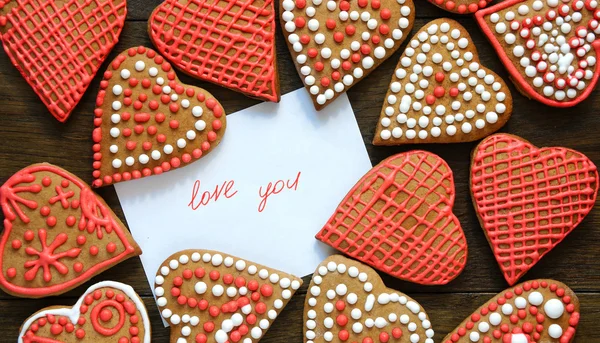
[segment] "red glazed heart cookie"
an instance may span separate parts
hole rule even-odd
[[[171,342],[191,341],[209,343],[242,342],[258,342],[263,336],[301,284],[302,280],[294,276],[229,255],[207,250],[185,250],[174,254],[165,260],[157,273],[154,290],[162,317],[171,324]]]
[[[508,0],[476,13],[477,21],[498,53],[500,58],[510,73],[513,81],[519,90],[526,96],[550,106],[561,107],[571,107],[587,98],[596,85],[600,69],[596,62],[600,46],[596,37],[600,32],[600,9],[597,1],[571,0],[560,1],[556,0]]]
[[[178,79],[170,64],[153,50],[143,47],[130,49],[118,56],[110,65],[100,86],[95,113],[93,137],[94,143],[94,179],[93,186],[96,187],[162,173],[188,164],[206,155],[218,145],[226,129],[226,117],[221,105],[211,94],[200,88],[182,84]]]
[[[372,269],[362,264],[339,255],[333,255],[322,262],[314,273],[306,298],[304,314],[304,342],[309,343],[341,342],[404,343],[433,343],[434,330],[426,313],[418,303],[409,297],[392,289],[386,288],[378,274]]]
[[[437,19],[427,24],[414,36],[400,59],[386,95],[373,142],[376,145],[394,145],[410,143],[447,143],[472,141],[480,139],[501,128],[509,118],[512,112],[512,98],[509,90],[504,82],[497,74],[481,65],[476,48],[467,30],[455,21],[448,19]]]
[[[32,165],[20,171],[8,179],[0,189],[0,203],[5,216],[4,229],[0,246],[0,288],[12,295],[31,298],[36,298],[61,294],[82,284],[93,276],[131,257],[140,255],[141,251],[125,227],[102,199],[95,194],[83,181],[61,168],[46,163]]]
[[[42,2],[29,0],[0,0],[0,38],[11,61],[38,95],[53,116],[61,122],[65,122],[82,97],[99,68],[117,42],[125,21],[127,10],[125,0],[59,0]]]
[[[573,340],[580,317],[578,298],[571,289],[562,283],[552,280],[536,280],[523,283],[500,293],[478,309],[452,332],[444,338],[443,343],[471,343],[475,342],[494,343],[526,343],[533,342],[556,343],[568,343]]]
[[[124,342],[151,343],[151,328],[147,312],[142,300],[131,286],[111,281],[104,281],[91,286],[83,295],[72,308],[64,308],[56,306],[46,308],[37,312],[26,320],[22,326],[17,343],[97,342]]]
[[[492,0],[427,0],[437,6],[452,13],[465,14],[473,13],[487,6],[487,4]]]
[[[564,148],[537,148],[530,143],[516,136],[505,134],[496,134],[485,139],[474,149],[471,167],[471,190],[475,209],[493,252],[508,283],[512,286],[547,253],[563,240],[585,217],[594,206],[598,189],[598,172],[596,166],[584,155],[576,151]]]
[[[299,74],[313,100],[316,109],[320,110],[367,75],[398,49],[407,36],[413,25],[415,15],[412,0],[361,0],[357,1],[311,0],[282,0],[280,8],[283,31],[291,54]]]
[[[459,275],[465,267],[467,256],[467,243],[458,219],[452,212],[455,194],[452,172],[446,162],[436,155],[423,151],[411,151],[393,156],[383,161],[372,169],[353,187],[324,227],[316,236],[317,239],[352,257],[394,277],[425,285],[439,285],[448,283]]]
[[[166,0],[154,10],[148,22],[150,37],[159,52],[172,62],[178,68],[190,76],[215,83],[255,98],[278,102],[280,98],[275,45],[275,13],[272,0],[261,1],[245,0],[208,2],[201,0],[182,1],[178,0]]]

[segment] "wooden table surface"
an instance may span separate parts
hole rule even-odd
[[[454,172],[457,196],[454,210],[463,226],[469,246],[469,260],[463,273],[450,284],[439,287],[426,287],[383,277],[386,284],[415,298],[428,312],[436,332],[435,341],[439,342],[467,316],[494,295],[507,287],[477,220],[469,195],[468,180],[470,153],[475,143],[389,147],[373,147],[371,142],[389,81],[404,47],[348,92],[365,143],[373,165],[393,154],[417,148],[434,152],[446,160]],[[2,51],[0,55],[0,184],[19,170],[32,163],[47,162],[62,166],[87,182],[92,181],[92,118],[100,77],[96,78],[66,124],[61,124],[53,118]],[[581,319],[575,341],[579,343],[600,342],[600,236],[600,209],[596,208],[587,217],[563,242],[545,257],[522,279],[551,278],[564,282],[576,292],[581,302]],[[525,98],[508,82],[514,99],[513,116],[501,131],[518,135],[539,146],[561,145],[583,152],[598,165],[600,161],[600,115],[600,90],[595,90],[586,101],[570,109],[551,108]],[[169,330],[162,325],[139,259],[133,258],[99,275],[80,287],[61,296],[37,300],[19,299],[0,292],[0,342],[15,342],[22,321],[40,308],[51,305],[73,305],[80,294],[90,285],[101,280],[114,280],[132,285],[145,301],[152,322],[153,342],[168,342]],[[412,33],[432,19],[447,16],[456,18],[470,33],[479,51],[482,63],[508,80],[506,71],[471,16],[453,16],[422,0],[415,0],[417,18]],[[127,21],[119,42],[98,74],[100,76],[110,60],[127,48],[140,45],[151,46],[147,31],[147,17],[162,0],[129,0]],[[303,305],[309,278],[305,277],[305,284],[296,294],[263,339],[264,343],[283,342],[302,343]],[[192,79],[179,72],[182,81],[205,88],[221,101],[227,113],[235,112],[259,102],[217,86]],[[277,32],[277,53],[282,95],[303,86],[290,58],[282,34]],[[110,186],[98,190],[113,210],[125,222],[114,188]],[[210,248],[199,242],[197,248]]]

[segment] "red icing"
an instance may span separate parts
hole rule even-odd
[[[239,0],[221,3],[196,0],[187,1],[183,4],[176,0],[167,0],[154,10],[149,20],[150,36],[158,51],[165,56],[176,66],[189,75],[224,86],[251,96],[275,102],[279,102],[278,85],[278,78],[276,70],[275,31],[275,12],[272,0],[257,2],[250,0]],[[300,27],[304,23],[296,22]],[[182,24],[186,29],[180,30]]]
[[[584,218],[594,205],[598,189],[598,174],[596,166],[584,155],[576,151],[564,148],[538,148],[516,136],[504,134],[498,134],[489,137],[481,142],[474,152],[471,173],[471,187],[475,207],[489,242],[507,282],[511,285],[515,283],[547,253],[563,240]],[[510,154],[510,169],[506,168],[506,157],[502,158],[501,154]],[[507,175],[513,175],[518,183],[507,182]],[[524,200],[530,205],[516,213],[516,208],[521,208]],[[559,174],[560,187],[554,184],[558,177]],[[530,172],[533,165],[535,172]]]
[[[511,343],[515,334],[524,334],[528,342],[539,342],[542,333],[546,338],[545,342],[570,343],[575,333],[580,313],[575,311],[563,311],[559,318],[553,319],[540,313],[536,315],[538,309],[529,302],[529,295],[542,285],[542,288],[548,288],[547,280],[536,281],[521,284],[528,293],[524,295],[519,285],[508,291],[520,289],[522,296],[521,302],[526,307],[517,312],[525,314],[520,317],[514,314],[508,315],[501,311],[495,313],[500,315],[503,322],[508,318],[510,323],[495,324],[491,322],[489,316],[481,317],[476,313],[471,316],[472,321],[466,320],[443,340],[444,343],[455,343],[461,341],[461,337],[470,337],[470,332],[477,332],[482,342],[490,343],[495,339],[500,339],[504,342]],[[515,300],[507,302],[506,298],[497,296],[481,307],[481,313],[488,314],[487,310],[488,306],[494,312],[506,303],[513,312],[517,309]],[[543,294],[542,302],[545,303],[552,299],[561,300],[554,282],[549,289],[549,293]],[[560,326],[563,334],[557,339],[549,336],[548,329],[553,324]],[[490,329],[484,332],[478,329],[480,320]],[[568,327],[563,323],[559,323],[568,317]],[[531,288],[532,283],[537,283],[539,287]],[[527,317],[527,309],[533,316]],[[533,319],[539,323],[534,326]],[[569,304],[562,299],[564,304]]]
[[[316,238],[348,255],[395,277],[422,284],[446,284],[460,274],[466,264],[467,252],[467,244],[460,224],[452,211],[455,195],[452,172],[446,162],[434,154],[422,151],[413,151],[393,156],[383,161],[369,172],[353,187]],[[384,211],[375,211],[372,207],[385,202]],[[422,240],[425,234],[415,235],[415,230],[428,233],[427,241]],[[417,189],[426,192],[427,199],[416,193]],[[404,197],[402,203],[397,203],[394,197]],[[428,184],[434,184],[437,188],[430,188]],[[417,209],[426,213],[417,214]],[[403,222],[413,224],[401,226]],[[381,246],[386,245],[391,248],[385,249]]]
[[[8,56],[40,98],[54,117],[61,122],[66,121],[88,87],[97,71],[116,43],[123,27],[127,11],[125,0],[108,1],[96,0],[85,1],[71,0],[56,2],[43,2],[27,0],[0,1],[0,39]],[[72,32],[78,30],[81,39],[73,39]],[[73,29],[73,23],[78,23],[77,27]]]
[[[37,164],[26,168],[13,175],[0,189],[0,201],[5,217],[5,228],[0,245],[0,264],[4,268],[0,276],[0,285],[12,294],[30,297],[39,297],[57,294],[82,283],[99,272],[135,254],[135,247],[129,242],[129,238],[108,207],[83,182],[64,170],[48,164]],[[78,209],[76,218],[67,220],[78,226],[68,233],[56,233],[57,228],[46,228],[30,227],[30,215],[38,215],[33,211],[43,204],[50,204],[43,206],[48,212],[62,210],[71,207],[70,211]],[[76,261],[87,254],[86,241],[94,242],[99,240],[116,246],[114,255],[105,260],[97,260],[84,266]],[[43,182],[42,174],[52,173],[64,179],[58,195],[50,195],[44,199],[40,193]],[[22,245],[25,249],[25,255],[13,256],[16,244],[20,249]],[[66,276],[71,268],[79,273],[76,277]],[[34,280],[43,286],[34,287],[27,285]],[[10,256],[13,266],[1,262]],[[21,238],[25,240],[15,244],[15,238]],[[4,275],[10,276],[10,282]],[[61,222],[57,226],[66,225]],[[8,269],[14,270],[9,274]]]
[[[505,51],[504,35],[499,41],[493,27],[488,26],[485,18],[494,13],[499,12],[511,7],[515,10],[524,2],[530,3],[525,0],[507,0],[475,13],[476,20],[510,74],[511,78],[528,97],[550,106],[559,107],[570,107],[574,106],[587,98],[595,88],[600,72],[600,63],[596,63],[591,80],[586,80],[584,91],[579,91],[574,99],[555,100],[554,96],[548,97],[543,94],[543,87],[535,89],[531,83],[526,80],[530,77],[525,76],[521,66],[516,66],[508,55],[512,53],[513,45],[508,45],[509,51]],[[562,17],[568,15],[569,8],[568,3],[575,7],[578,2],[584,5],[584,1],[565,0],[559,8],[558,12],[550,7],[544,2],[542,10],[547,9],[546,20],[552,24],[554,29],[560,30],[560,26],[553,22],[559,14]],[[583,12],[587,10],[594,13],[588,22],[581,21],[578,27],[574,26],[571,32],[564,36],[575,35],[587,24],[590,33],[595,33],[598,25],[598,9],[586,8],[577,11]],[[541,28],[544,21],[539,15],[532,18],[527,18],[522,26],[531,27],[535,26]],[[526,47],[525,55],[529,54],[527,50],[535,47],[535,40],[530,40],[534,45],[529,47],[527,42],[522,42],[526,37],[521,36],[521,31],[516,31],[516,44],[520,44]],[[597,59],[600,54],[600,41],[596,39],[589,44]],[[567,84],[558,85],[559,80],[567,81],[557,76],[553,85],[556,89],[563,89]],[[567,76],[577,83],[577,70]],[[548,81],[548,72],[543,78],[546,86]],[[574,58],[580,60],[576,51],[572,51]],[[584,56],[579,62],[587,66]],[[535,62],[533,50],[531,57]],[[538,70],[543,67],[538,64]],[[584,19],[587,15],[582,13]],[[561,8],[566,7],[566,12]],[[528,33],[530,29],[524,29]],[[578,23],[572,22],[575,26]]]
[[[94,122],[96,127],[93,134],[95,154],[93,187],[97,187],[161,173],[180,166],[182,162],[186,165],[206,155],[200,149],[207,151],[217,145],[209,143],[217,141],[224,134],[225,128],[224,112],[219,102],[203,90],[183,87],[177,79],[168,62],[164,61],[155,51],[144,47],[130,49],[118,56],[110,65],[111,70],[104,75],[116,74],[106,81],[107,91],[99,92],[96,104],[100,114],[100,120]],[[135,91],[140,100],[130,104],[124,100]],[[136,82],[132,83],[133,79],[149,80],[151,87],[146,87]],[[133,68],[121,68],[122,64],[128,59],[132,59]],[[187,144],[182,148],[177,147],[181,138]],[[196,107],[201,107],[201,113],[194,113]],[[137,69],[137,62],[142,62],[142,69]],[[164,107],[169,107],[168,119]],[[205,123],[201,126],[195,126],[200,121]],[[150,69],[157,73],[150,75]],[[190,130],[194,136],[187,136]],[[168,74],[160,74],[168,70]]]
[[[76,304],[73,309],[44,309],[40,314],[36,314],[29,326],[21,330],[25,334],[21,337],[24,343],[57,343],[73,341],[72,335],[79,341],[86,337],[86,330],[93,329],[97,333],[116,342],[142,342],[140,335],[149,335],[148,328],[145,327],[146,323],[139,322],[140,311],[124,294],[118,294],[114,300],[114,291],[122,291],[118,288],[113,289],[108,286],[94,292],[93,296],[89,294],[83,296],[86,303],[78,308]],[[83,327],[89,318],[92,327]],[[78,322],[72,322],[71,318],[79,316]],[[74,316],[66,316],[65,311],[69,311]]]

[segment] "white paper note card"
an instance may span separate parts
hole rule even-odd
[[[186,167],[163,174],[116,184],[116,190],[133,236],[144,252],[141,258],[149,283],[153,285],[155,273],[164,259],[174,252],[185,249],[208,249],[220,251],[301,276],[312,273],[317,265],[333,251],[313,238],[327,221],[339,203],[356,182],[372,167],[351,106],[345,94],[318,113],[305,90],[301,89],[283,96],[280,103],[263,103],[227,116],[227,130],[221,143],[210,154]]]

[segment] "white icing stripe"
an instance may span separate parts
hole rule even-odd
[[[85,296],[101,288],[113,288],[121,291],[126,294],[135,305],[142,318],[144,329],[144,336],[143,343],[150,343],[151,336],[150,331],[150,322],[144,305],[137,294],[131,286],[121,283],[113,281],[104,281],[95,284],[88,288],[79,299],[73,307],[69,308],[59,308],[42,311],[37,313],[28,319],[22,326],[18,339],[18,343],[23,343],[22,337],[24,336],[29,328],[36,320],[49,314],[59,316],[68,317],[75,326],[80,316],[80,308],[85,298]]]

